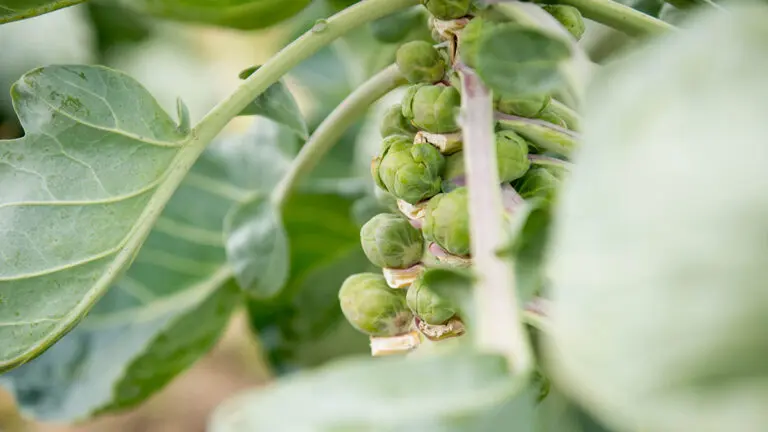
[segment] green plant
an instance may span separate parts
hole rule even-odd
[[[107,59],[113,47],[157,36],[147,15],[245,30],[283,25],[296,36],[262,66],[243,67],[238,88],[197,121],[179,98],[174,117],[135,78],[106,66],[43,65],[22,75],[10,89],[15,116],[0,105],[0,382],[14,393],[24,412],[43,420],[74,421],[133,408],[152,396],[211,349],[236,311],[244,309],[266,360],[277,374],[324,365],[224,402],[207,425],[212,432],[361,430],[595,432],[766,430],[763,356],[768,349],[761,331],[768,308],[765,281],[766,153],[763,133],[768,8],[761,4],[675,3],[683,31],[654,16],[672,7],[606,0],[562,0],[543,2],[444,0],[281,1],[271,0],[155,0],[93,5],[91,20],[100,21],[97,60]],[[79,0],[0,0],[0,22],[15,21],[85,2]],[[233,117],[258,116],[244,136],[220,136]],[[315,109],[302,111],[291,90],[301,82]],[[633,44],[612,45],[618,31]],[[602,37],[590,21],[607,26]],[[739,143],[725,153],[723,142]]]

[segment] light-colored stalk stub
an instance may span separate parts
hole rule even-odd
[[[514,214],[521,206],[525,204],[525,200],[519,194],[510,184],[503,184],[501,187],[501,193],[502,205],[506,213],[510,215]]]
[[[438,341],[463,335],[466,330],[462,321],[455,317],[450,319],[447,323],[440,325],[431,325],[415,317],[415,322],[416,326],[421,333],[431,341]]]
[[[426,268],[420,263],[405,269],[399,269],[383,268],[382,271],[388,285],[394,289],[403,289],[409,287],[417,277],[418,278]]]
[[[410,332],[402,335],[387,337],[370,337],[371,356],[378,357],[391,355],[404,354],[414,350],[421,344],[420,332],[414,330]]]
[[[436,243],[429,243],[428,251],[436,261],[442,265],[454,268],[466,268],[471,267],[472,262],[470,257],[465,257],[454,255],[448,252]]]
[[[446,134],[435,134],[423,131],[419,131],[414,138],[414,144],[425,143],[430,144],[439,149],[441,153],[446,155],[458,152],[458,151],[462,150],[462,137],[461,132]]]
[[[470,19],[468,18],[461,18],[454,20],[441,20],[430,16],[430,24],[436,31],[443,40],[451,40],[456,38],[457,34],[469,23]]]
[[[415,204],[411,204],[403,200],[399,199],[397,201],[397,206],[401,213],[409,219],[413,221],[418,221],[420,225],[425,216],[426,208],[429,201],[425,201]]]

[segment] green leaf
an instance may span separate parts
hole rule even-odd
[[[258,298],[269,298],[277,295],[287,280],[289,272],[289,263],[288,240],[278,213],[268,198],[262,194],[256,196],[234,207],[225,220],[224,234],[226,239],[227,257],[234,270],[235,276],[242,289],[252,296]]]
[[[475,312],[472,288],[474,279],[469,271],[445,268],[429,268],[421,276],[423,283],[427,286],[439,296],[447,299],[453,304],[458,306],[461,312],[460,314],[463,321],[470,328],[475,321]]]
[[[83,2],[84,0],[0,0],[0,24],[30,18]]]
[[[484,82],[495,92],[512,95],[526,95],[552,92],[562,86],[563,80],[559,70],[560,64],[570,56],[570,49],[567,43],[540,30],[513,24],[498,25],[483,34],[479,42],[476,63],[477,72]]]
[[[240,115],[257,115],[265,117],[284,125],[288,127],[305,140],[309,137],[308,127],[304,119],[297,103],[288,89],[282,81],[274,84],[268,88],[265,92],[260,95],[243,110]],[[240,79],[245,79],[258,69],[258,65],[245,70],[239,74]]]
[[[535,198],[526,200],[525,205],[516,210],[512,217],[510,231],[512,235],[511,245],[498,253],[507,256],[514,260],[516,275],[518,297],[524,305],[543,291],[545,281],[544,260],[545,260],[551,222],[551,203],[546,200]]]
[[[550,123],[545,121],[501,114],[497,114],[500,126],[504,129],[511,130],[519,134],[535,145],[538,148],[545,151],[549,151],[568,156],[577,148],[580,137],[578,133],[572,131]]]
[[[178,374],[190,366],[212,347],[224,329],[234,308],[241,298],[240,290],[233,282],[219,289],[215,286],[205,286],[182,293],[175,300],[176,304],[153,305],[160,313],[153,313],[154,317],[102,328],[90,328],[87,321],[63,339],[42,356],[0,378],[0,382],[7,380],[23,409],[38,419],[50,421],[68,421],[81,420],[92,416],[131,408],[159,390]]]
[[[8,191],[0,199],[0,255],[6,257],[0,272],[0,297],[3,303],[0,316],[0,370],[12,368],[39,354],[75,325],[104,293],[111,282],[129,265],[150,229],[154,219],[170,197],[177,182],[197,155],[194,146],[183,147],[187,140],[171,119],[139,84],[122,73],[101,67],[77,66],[53,66],[32,71],[21,78],[12,89],[14,105],[27,134],[24,138],[0,142],[0,190]]]
[[[270,361],[278,373],[284,373],[295,369],[317,365],[337,356],[369,352],[367,337],[353,329],[343,317],[338,301],[338,291],[344,279],[351,274],[369,271],[372,267],[365,257],[360,246],[359,233],[360,227],[353,218],[354,199],[331,193],[303,193],[291,197],[283,211],[283,218],[289,241],[291,276],[284,290],[278,298],[271,301],[250,301],[249,306],[251,325],[258,334]]]
[[[267,390],[254,390],[233,398],[220,406],[214,414],[209,425],[210,432],[296,430],[310,431],[328,430],[391,431],[409,428],[416,430],[447,430],[441,426],[457,423],[451,430],[504,430],[460,428],[461,423],[473,424],[467,419],[507,402],[516,391],[509,378],[505,360],[498,356],[453,352],[446,356],[423,356],[374,359],[358,359],[341,361],[311,373],[299,374],[285,379]],[[302,415],[295,414],[298,406]]]
[[[611,432],[599,423],[582,409],[564,396],[558,390],[554,389],[549,392],[547,397],[536,407],[535,432]]]
[[[311,0],[293,0],[289,1],[275,0],[229,0],[225,2],[218,0],[123,0],[124,4],[140,11],[154,16],[198,23],[229,27],[246,30],[269,27],[295,15],[309,4]]]
[[[16,390],[23,408],[42,419],[69,421],[109,411],[127,408],[149,397],[204,354],[226,325],[229,311],[242,298],[234,284],[223,285],[233,276],[227,263],[222,236],[224,218],[228,209],[247,197],[254,188],[270,189],[276,182],[290,161],[279,149],[277,127],[266,119],[255,122],[253,130],[241,137],[222,139],[205,151],[173,196],[126,275],[117,281],[81,324],[40,357],[4,376]]]
[[[680,431],[763,431],[768,423],[768,392],[763,384],[768,376],[768,340],[762,330],[768,326],[768,281],[766,226],[768,215],[768,173],[764,166],[768,156],[764,120],[768,115],[768,26],[768,8],[763,4],[731,5],[727,13],[712,11],[693,20],[686,32],[677,32],[612,65],[595,81],[585,109],[584,141],[555,216],[552,263],[554,314],[550,352],[556,384],[611,426],[619,430]]]

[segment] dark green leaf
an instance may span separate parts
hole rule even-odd
[[[127,409],[143,401],[163,387],[179,373],[189,367],[211,348],[228,323],[231,313],[241,298],[239,288],[232,282],[220,288],[216,285],[224,281],[219,281],[180,293],[171,303],[156,302],[151,309],[144,309],[142,318],[104,327],[90,327],[87,321],[63,339],[42,356],[0,378],[0,382],[5,382],[15,394],[21,407],[36,418],[49,421],[73,421],[95,415]]]
[[[768,8],[764,3],[730,4],[728,12],[714,11],[694,17],[685,31],[677,32],[608,67],[594,82],[585,107],[584,139],[554,219],[551,268],[553,302],[556,310],[549,349],[555,383],[610,426],[620,430],[678,431],[764,431],[768,422],[768,392],[763,384],[768,376],[768,341],[763,330],[768,326],[768,249],[766,220],[768,216],[768,172],[765,168],[768,152],[763,121],[768,115],[768,26]],[[728,147],[737,140],[738,150]]]
[[[267,197],[258,195],[233,208],[225,220],[225,232],[227,256],[240,286],[250,295],[257,298],[270,298],[277,295],[287,280],[289,271],[288,250],[288,240],[279,215]]]
[[[311,0],[230,0],[223,4],[218,0],[124,0],[124,4],[144,13],[163,18],[229,27],[246,30],[269,27],[295,15],[309,4]]]
[[[254,131],[241,137],[222,140],[209,148],[197,162],[170,201],[126,275],[117,281],[80,326],[70,333],[40,357],[5,376],[9,385],[16,388],[23,408],[40,418],[63,421],[87,417],[96,413],[126,408],[149,397],[206,352],[227,323],[229,311],[241,297],[232,285],[220,288],[233,275],[226,261],[222,237],[223,221],[228,209],[249,195],[248,188],[272,188],[289,161],[279,151],[273,124],[264,119],[254,125]]]
[[[295,100],[290,92],[283,82],[278,82],[269,87],[265,92],[260,95],[243,110],[240,115],[257,115],[265,117],[284,125],[288,127],[295,132],[302,138],[306,140],[309,136],[308,127]],[[257,67],[252,67],[240,73],[239,77],[244,80],[259,68]]]
[[[59,9],[81,3],[86,0],[0,0],[0,24],[29,18],[50,12]]]
[[[96,1],[87,3],[87,10],[96,38],[98,51],[103,56],[112,50],[121,46],[140,42],[148,38],[152,33],[152,26],[148,19],[135,11],[117,3]]]
[[[562,86],[563,80],[559,68],[562,62],[570,56],[570,49],[567,43],[556,36],[552,36],[539,30],[514,24],[498,25],[483,34],[479,42],[476,63],[477,72],[485,83],[495,92],[512,95],[526,95],[552,92]]]
[[[370,270],[371,266],[365,257],[360,246],[359,227],[352,215],[353,199],[329,193],[323,194],[299,194],[290,199],[283,212],[283,219],[289,240],[291,275],[286,288],[279,298],[268,302],[252,301],[249,306],[252,326],[259,334],[271,363],[279,374],[298,368],[317,365],[340,355],[368,352],[368,338],[355,330],[344,320],[338,301],[338,291],[345,278],[351,274]]]
[[[431,355],[377,359],[359,359],[342,361],[308,374],[299,374],[283,380],[277,385],[267,390],[253,390],[225,402],[213,415],[210,425],[210,432],[296,430],[314,430],[394,431],[409,428],[420,431],[445,430],[444,425],[452,425],[451,430],[477,431],[471,428],[461,428],[462,423],[477,427],[475,422],[465,420],[504,404],[514,394],[515,389],[509,377],[505,359],[500,357],[459,352],[452,352],[444,357]],[[487,428],[479,430],[505,430],[498,424],[496,429]],[[301,415],[296,415],[296,408],[301,406]],[[532,412],[532,400],[527,412]],[[521,406],[521,412],[527,411]]]

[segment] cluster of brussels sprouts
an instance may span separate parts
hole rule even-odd
[[[391,213],[377,214],[361,228],[361,247],[372,264],[382,268],[382,274],[367,273],[350,276],[342,285],[339,296],[343,313],[352,326],[371,336],[373,355],[380,355],[408,351],[418,346],[424,336],[432,341],[458,336],[465,332],[460,310],[447,299],[440,296],[423,276],[427,269],[437,267],[467,267],[471,265],[468,193],[465,185],[461,129],[456,116],[461,104],[460,79],[454,68],[459,62],[472,68],[476,52],[475,43],[483,32],[499,25],[506,25],[476,15],[471,0],[421,0],[431,15],[430,22],[437,45],[420,40],[405,43],[397,50],[396,61],[401,72],[411,84],[401,103],[391,107],[383,117],[380,130],[383,139],[378,153],[371,163],[371,172],[381,198],[396,202]],[[550,201],[559,180],[557,173],[544,166],[532,166],[531,160],[541,151],[515,132],[499,127],[495,134],[499,176],[502,190],[511,191],[517,199],[539,198]],[[553,99],[550,94],[510,95],[494,95],[494,108],[504,114],[542,120],[566,128],[570,126],[549,107]],[[584,23],[577,9],[558,5],[544,8],[578,39],[584,31]]]

